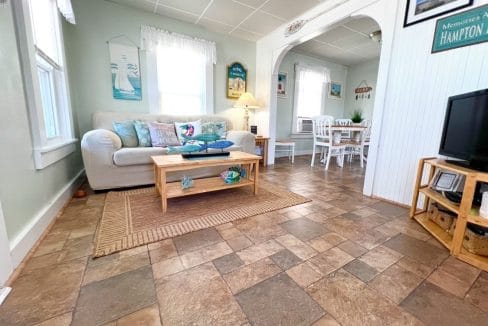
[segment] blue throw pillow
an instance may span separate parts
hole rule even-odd
[[[150,131],[148,126],[146,122],[140,121],[134,121],[134,128],[135,128],[138,140],[139,147],[151,147],[152,144],[151,141]]]
[[[136,131],[134,125],[134,121],[123,121],[121,122],[113,122],[113,127],[115,132],[121,139],[123,147],[138,147],[138,140]]]

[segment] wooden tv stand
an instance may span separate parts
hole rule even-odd
[[[444,160],[435,158],[424,158],[419,161],[413,198],[410,213],[410,217],[415,219],[419,223],[447,248],[449,249],[451,254],[457,258],[481,269],[488,271],[488,257],[478,255],[468,252],[463,246],[463,240],[468,222],[474,224],[488,228],[488,220],[480,217],[479,214],[471,212],[473,199],[475,192],[477,182],[488,182],[488,173],[481,172],[464,167],[448,163]],[[429,184],[434,176],[437,169],[447,170],[464,175],[466,179],[462,199],[460,205],[449,200],[437,192],[429,188]],[[428,206],[431,201],[437,202],[457,215],[456,226],[453,236],[449,235],[446,231],[430,220],[427,212]],[[417,206],[420,193],[426,197],[421,210],[417,210]],[[429,167],[428,178],[427,184],[421,184],[424,177],[424,171],[427,166]]]

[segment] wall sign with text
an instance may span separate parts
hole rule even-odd
[[[488,5],[480,7],[457,14],[444,18],[438,20],[436,26],[432,49],[432,53],[435,53],[457,48],[482,43],[488,41]]]

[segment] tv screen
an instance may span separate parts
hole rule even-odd
[[[439,154],[467,161],[472,165],[488,166],[488,89],[451,97],[449,97]]]

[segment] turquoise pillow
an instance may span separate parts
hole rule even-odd
[[[121,122],[113,122],[113,127],[115,132],[121,139],[123,147],[138,147],[138,139],[136,131],[134,125],[134,121],[123,121]]]
[[[146,122],[140,121],[134,121],[134,128],[135,128],[138,140],[139,147],[151,147],[152,144],[151,141],[150,131],[148,126]]]

